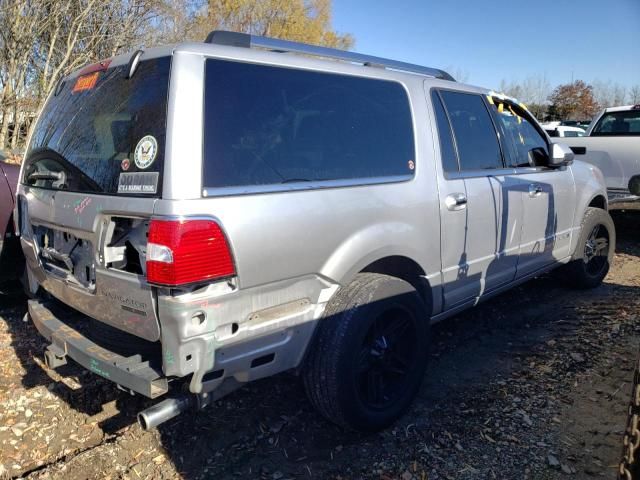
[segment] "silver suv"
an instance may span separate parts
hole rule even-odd
[[[523,105],[487,90],[457,83],[444,71],[364,55],[229,32],[213,32],[205,42],[144,50],[103,61],[67,76],[56,87],[38,120],[21,173],[17,209],[31,292],[29,315],[40,333],[51,342],[44,354],[48,367],[55,368],[71,359],[125,389],[151,398],[168,397],[138,415],[142,426],[149,429],[189,408],[201,408],[244,383],[291,369],[302,377],[311,403],[328,419],[351,429],[370,430],[386,427],[406,409],[417,392],[426,367],[429,325],[562,264],[564,277],[579,287],[599,286],[611,263],[616,240],[602,175],[596,167],[572,160],[572,151],[551,141]]]

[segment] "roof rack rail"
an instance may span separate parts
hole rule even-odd
[[[298,53],[362,64],[366,66],[377,66],[395,70],[416,73],[451,81],[455,81],[451,75],[444,71],[439,69],[412,64],[348,51],[296,42],[237,32],[214,30],[208,34],[205,43],[248,48],[260,48],[283,53],[287,52]]]

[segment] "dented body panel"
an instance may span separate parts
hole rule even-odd
[[[154,295],[143,276],[121,271],[108,267],[105,251],[105,238],[114,219],[123,216],[149,218],[153,212],[154,199],[142,199],[100,196],[24,187],[21,203],[21,240],[27,263],[29,276],[32,286],[35,282],[52,295],[77,310],[96,319],[150,341],[160,340],[160,333]],[[59,255],[71,255],[75,267],[73,271],[65,267],[64,260],[57,261],[46,253],[48,248],[57,251]]]

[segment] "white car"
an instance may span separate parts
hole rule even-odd
[[[584,129],[578,127],[559,125],[548,124],[544,124],[540,126],[542,126],[546,132],[550,137],[583,137],[586,133]]]

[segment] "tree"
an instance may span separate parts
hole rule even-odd
[[[134,48],[139,45],[150,24],[157,15],[159,0],[120,0],[112,2],[101,0],[1,0],[0,5],[0,110],[2,117],[0,124],[0,148],[7,146],[7,136],[11,126],[12,133],[10,145],[16,147],[22,128],[22,124],[29,121],[41,108],[49,93],[63,76],[85,64]]]
[[[593,95],[593,88],[581,80],[577,80],[572,83],[558,86],[549,97],[550,107],[550,112],[557,118],[563,120],[579,120],[593,117],[599,107]]]
[[[640,104],[640,85],[633,85],[629,90],[629,99],[630,103],[635,104]]]
[[[616,106],[619,106],[625,104],[626,94],[627,92],[625,87],[617,83],[613,83],[610,81],[605,81],[597,80],[593,82],[593,91],[594,97],[601,108]]]
[[[220,29],[229,30],[290,40],[331,47],[346,49],[351,48],[354,43],[353,37],[347,34],[343,35],[338,33],[331,29],[331,0],[209,0],[206,13],[196,20],[196,27],[192,31],[200,37],[193,40],[202,40],[211,30]]]
[[[0,66],[0,106],[2,114],[2,119],[0,123],[0,149],[5,146],[11,120],[14,124],[14,133],[17,121],[20,99],[25,96],[31,63],[31,49],[34,41],[42,32],[44,27],[41,23],[45,9],[42,2],[23,0],[3,0],[0,4]]]
[[[500,88],[502,92],[509,96],[513,97],[526,104],[529,111],[538,119],[543,119],[546,113],[547,107],[547,101],[551,88],[549,83],[545,75],[536,75],[527,77],[523,82],[509,82],[502,80]]]

